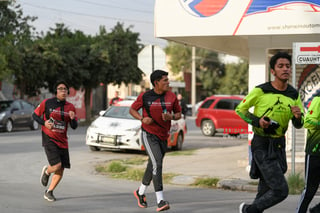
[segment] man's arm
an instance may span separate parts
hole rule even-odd
[[[141,115],[140,114],[138,111],[132,108],[130,108],[129,113],[135,118],[139,120],[143,123],[145,124],[149,124],[153,123],[153,119],[149,117],[144,117]]]
[[[33,112],[32,116],[35,121],[41,125],[45,125],[45,121],[39,116],[34,112]]]
[[[76,117],[75,116],[75,112],[73,111],[69,111],[70,123],[70,125],[72,129],[76,129],[78,127],[78,123]]]
[[[260,124],[260,118],[255,115],[249,111],[250,108],[255,105],[255,101],[256,97],[260,97],[258,96],[262,94],[259,94],[260,89],[255,88],[242,100],[236,108],[235,111],[244,121],[256,127],[261,127]]]
[[[307,113],[306,114],[304,121],[304,127],[311,130],[319,130],[320,128],[320,118],[319,120],[320,112],[319,108],[320,104],[320,97],[314,97],[310,105]]]

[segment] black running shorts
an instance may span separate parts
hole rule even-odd
[[[64,149],[57,146],[54,142],[50,141],[44,147],[45,152],[49,163],[52,167],[53,166],[61,162],[62,166],[62,168],[70,168],[70,164],[69,153],[68,149]]]

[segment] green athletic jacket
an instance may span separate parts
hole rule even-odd
[[[307,154],[320,156],[320,147],[319,149],[320,143],[320,97],[314,97],[310,105],[307,113],[305,117],[304,126],[308,131],[307,134],[307,141],[306,148],[305,150]]]
[[[299,93],[290,84],[285,91],[279,91],[272,87],[271,82],[268,82],[263,84],[256,86],[243,100],[236,108],[236,113],[245,121],[253,126],[253,132],[258,135],[262,136],[266,136],[276,138],[284,136],[287,130],[289,121],[292,120],[293,126],[300,129],[303,125],[303,113],[302,115],[301,120],[296,119],[291,111],[290,106],[299,106],[302,112],[303,112],[303,108]],[[275,121],[280,125],[275,131],[275,134],[271,134],[265,133],[264,129],[259,126],[259,120],[262,116],[266,116]],[[254,113],[249,112],[250,107],[254,107]]]

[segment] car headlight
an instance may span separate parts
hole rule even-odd
[[[0,120],[2,120],[5,116],[5,114],[7,113],[3,112],[1,113],[0,114]]]

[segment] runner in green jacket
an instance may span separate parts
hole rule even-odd
[[[288,186],[284,174],[287,170],[287,166],[285,150],[285,134],[287,130],[289,121],[292,120],[293,125],[297,128],[303,127],[303,109],[299,94],[288,82],[291,72],[291,56],[286,53],[279,52],[270,59],[270,70],[274,77],[273,81],[262,84],[254,88],[243,100],[236,108],[236,113],[248,123],[252,125],[254,134],[251,144],[252,158],[250,176],[255,179],[259,178],[258,192],[254,201],[250,205],[243,203],[239,206],[239,213],[260,213],[282,201],[288,196]],[[253,114],[248,110],[252,107],[254,107]]]
[[[307,136],[307,141],[305,151],[305,186],[303,192],[302,192],[300,201],[297,208],[297,213],[303,213],[307,212],[308,207],[318,189],[320,181],[320,97],[314,97],[311,103],[305,118],[304,127],[308,129]],[[317,205],[310,209],[310,213],[320,212],[320,202]]]

